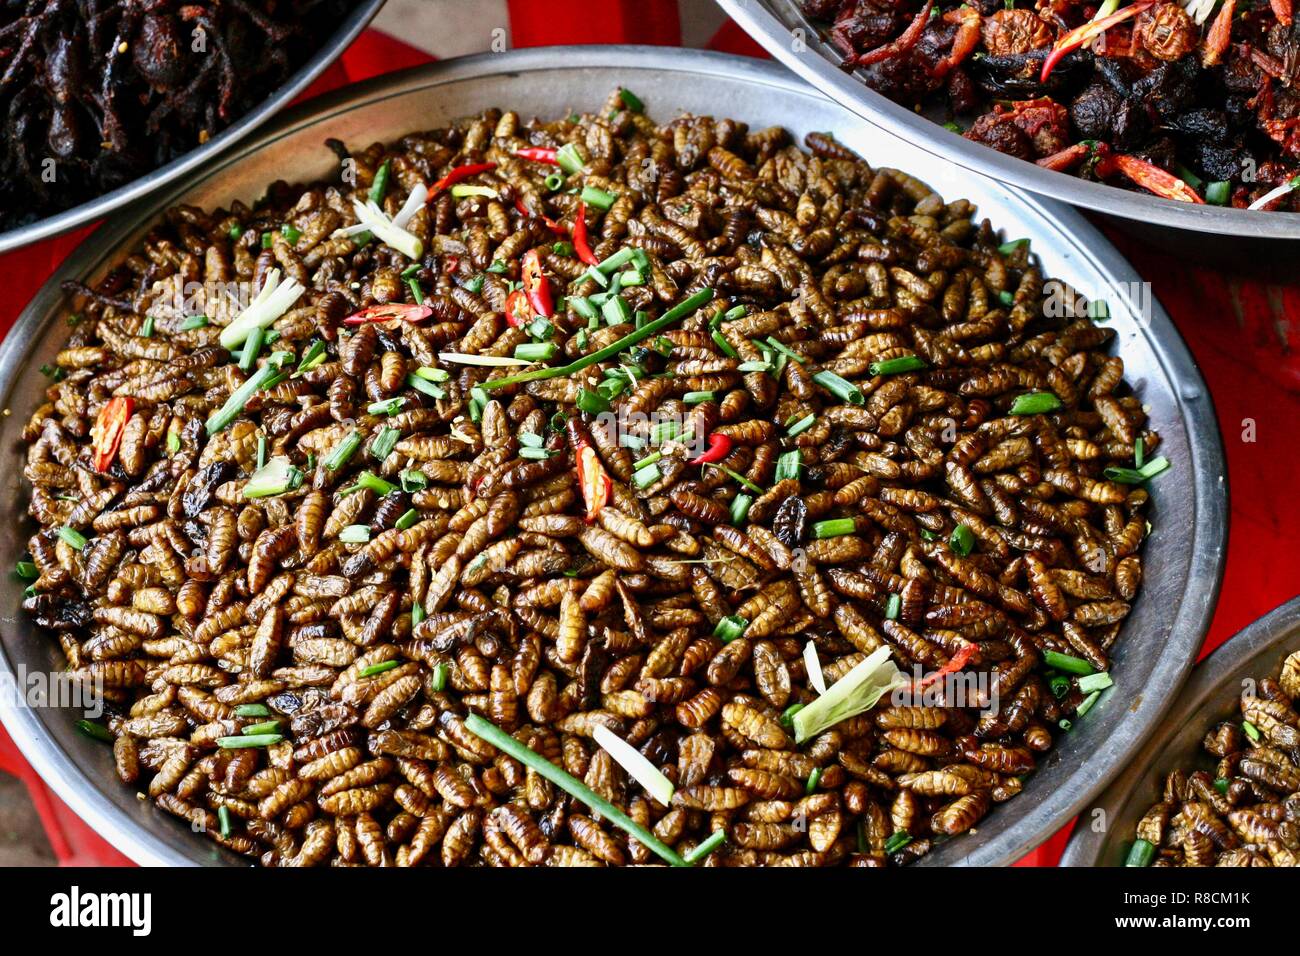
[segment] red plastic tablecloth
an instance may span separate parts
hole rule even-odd
[[[1300,592],[1300,553],[1291,534],[1296,522],[1286,519],[1300,499],[1300,444],[1294,440],[1300,421],[1300,363],[1293,343],[1300,342],[1300,287],[1272,285],[1184,263],[1149,250],[1120,232],[1107,231],[1145,278],[1174,319],[1205,375],[1217,410],[1229,466],[1232,512],[1227,569],[1221,599],[1202,653],[1207,653],[1242,627]],[[547,4],[509,0],[512,42],[518,47],[553,44],[630,42],[678,45],[682,36],[675,0],[606,0],[600,17],[590,16],[589,4],[559,0]],[[0,301],[0,333],[7,333],[18,313],[69,252],[94,229],[88,228],[0,257],[5,296]],[[308,92],[309,97],[365,78],[429,61],[427,55],[372,29],[364,34]],[[43,790],[36,798],[57,853],[64,862],[119,864],[124,860]],[[762,50],[730,22],[709,41],[710,48],[764,57]],[[1022,861],[1022,865],[1055,865],[1065,841],[1064,830]],[[0,733],[0,766],[23,769],[7,737]],[[39,781],[29,772],[28,785],[40,791]]]

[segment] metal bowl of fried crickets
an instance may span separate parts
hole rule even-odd
[[[42,367],[62,345],[66,305],[59,285],[67,279],[94,283],[133,249],[162,212],[180,203],[212,207],[252,201],[287,170],[303,181],[337,174],[337,157],[324,144],[329,137],[364,145],[443,124],[496,105],[539,117],[595,108],[619,85],[638,91],[651,115],[664,121],[684,112],[734,116],[754,128],[783,124],[801,140],[808,132],[827,131],[872,162],[908,170],[948,199],[969,198],[1008,239],[1028,237],[1045,273],[1107,300],[1118,353],[1173,466],[1153,484],[1152,533],[1145,547],[1145,583],[1112,654],[1114,685],[1042,761],[1020,795],[995,809],[977,830],[938,846],[921,865],[1008,865],[1039,844],[1084,807],[1150,736],[1185,678],[1204,637],[1218,595],[1225,555],[1228,508],[1224,458],[1209,392],[1191,356],[1161,306],[1146,296],[1135,272],[1099,233],[1069,208],[976,176],[866,124],[774,63],[704,52],[631,46],[524,50],[447,61],[361,83],[295,109],[189,178],[120,216],[79,248],[30,303],[0,350],[4,465],[0,482],[5,558],[13,567],[31,530],[19,432],[43,396]],[[0,694],[0,717],[29,761],[60,797],[124,854],[145,865],[244,864],[116,781],[110,748],[77,732],[75,709],[31,706],[21,694]],[[57,642],[34,627],[20,610],[24,582],[9,574],[0,579],[6,626],[0,634],[0,679],[58,672],[65,666]]]
[[[1221,720],[1240,719],[1240,699],[1244,689],[1263,678],[1276,676],[1285,658],[1300,647],[1300,598],[1294,598],[1247,626],[1197,665],[1181,693],[1131,763],[1100,795],[1086,804],[1078,819],[1060,864],[1067,866],[1125,866],[1134,841],[1137,823],[1151,806],[1160,801],[1166,776],[1176,768],[1213,770],[1215,761],[1202,749],[1202,740]]]

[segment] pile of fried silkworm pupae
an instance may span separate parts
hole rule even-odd
[[[1224,720],[1206,734],[1201,747],[1217,761],[1214,770],[1177,768],[1166,776],[1162,798],[1140,819],[1126,865],[1133,866],[1239,867],[1300,866],[1300,717],[1295,706],[1300,697],[1300,650],[1284,658],[1279,675],[1248,683],[1239,700],[1240,720]]]
[[[596,112],[545,123],[498,110],[356,153],[332,143],[356,177],[309,185],[274,184],[255,208],[176,208],[96,287],[75,286],[78,314],[43,404],[26,425],[35,575],[25,608],[59,639],[75,675],[104,689],[108,716],[92,730],[113,747],[119,777],[226,848],[269,865],[630,865],[682,860],[700,865],[889,865],[916,860],[1014,796],[1089,696],[1079,675],[1101,676],[1139,585],[1148,493],[1141,482],[1105,478],[1159,445],[1109,348],[1115,332],[1084,314],[1049,316],[1042,275],[1023,241],[1004,244],[964,199],[948,203],[911,175],[869,165],[828,134],[809,133],[804,151],[785,130],[689,114],[657,126],[625,90]],[[796,743],[794,714],[881,647],[907,676],[977,675],[973,692],[907,704],[889,695]],[[263,284],[275,269],[305,286],[302,296],[236,358],[218,339],[239,311],[220,283]],[[391,218],[419,188],[430,194],[404,226],[419,242],[414,262],[378,234],[355,235],[357,200],[377,196]],[[627,743],[672,785],[665,805],[597,740],[601,727]],[[565,776],[566,785],[472,729],[488,722]],[[653,850],[612,816],[609,806],[660,844]],[[278,487],[252,480],[283,461]],[[503,367],[521,349],[547,360]],[[176,302],[193,285],[202,307]]]

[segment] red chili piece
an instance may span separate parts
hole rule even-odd
[[[547,319],[553,315],[553,306],[548,280],[543,273],[539,255],[536,249],[530,249],[524,256],[522,266],[522,279],[524,292],[534,311]]]
[[[870,65],[888,59],[906,52],[916,45],[924,31],[929,19],[934,0],[928,0],[911,23],[898,38],[875,49],[860,55],[856,58],[856,64],[862,66]]]
[[[524,328],[532,321],[532,312],[531,307],[521,290],[515,290],[508,295],[504,307],[505,314],[508,324],[515,328]]]
[[[515,150],[515,155],[521,158],[551,165],[558,165],[557,149],[548,147],[526,147]]]
[[[445,188],[472,176],[495,169],[497,164],[493,162],[463,165],[452,169],[443,177],[435,182],[429,189],[430,200]]]
[[[710,435],[708,449],[699,456],[691,460],[690,464],[695,465],[717,463],[725,459],[732,449],[733,443],[729,436],[715,432]]]
[[[344,319],[343,324],[353,326],[376,322],[382,322],[398,319],[412,323],[420,321],[432,315],[432,308],[427,305],[389,303],[367,307]]]
[[[92,462],[95,471],[102,474],[107,472],[118,452],[127,422],[133,412],[134,402],[132,398],[127,396],[117,396],[110,399],[101,409],[92,430],[93,457]]]
[[[584,202],[579,201],[574,221],[572,240],[576,255],[583,263],[593,266],[598,265],[599,261],[591,249],[589,244],[586,220],[585,221],[586,207]]]

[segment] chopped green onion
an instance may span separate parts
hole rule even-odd
[[[1229,788],[1229,781],[1225,778],[1219,777],[1214,780],[1214,785],[1217,791],[1221,794],[1226,795]]]
[[[1012,415],[1027,415],[1044,414],[1057,410],[1062,407],[1062,403],[1056,395],[1050,392],[1031,392],[1017,396],[1011,406],[1008,413]]]
[[[868,368],[869,373],[874,376],[890,375],[923,370],[928,367],[924,359],[915,355],[905,355],[878,362],[871,363]]]
[[[225,805],[220,805],[217,810],[219,831],[222,838],[230,838],[232,831],[232,821],[229,807]]]
[[[242,494],[245,499],[255,499],[283,494],[300,486],[303,479],[301,471],[292,465],[288,457],[278,456],[269,460],[253,474],[243,488]]]
[[[257,703],[235,705],[234,711],[236,716],[247,717],[266,717],[270,716],[270,710],[266,705]]]
[[[598,392],[584,388],[580,388],[577,395],[576,405],[580,410],[589,414],[599,414],[610,410],[611,406],[608,400]]]
[[[337,471],[345,465],[362,443],[363,439],[359,430],[353,428],[331,452],[323,462],[325,468],[330,471]]]
[[[369,190],[368,199],[376,204],[382,204],[386,194],[391,168],[391,160],[385,160],[377,170]]]
[[[1215,181],[1207,184],[1205,190],[1205,199],[1208,204],[1223,206],[1229,202],[1231,190],[1231,181]]]
[[[766,344],[780,353],[801,364],[807,364],[808,360],[775,338],[768,336],[765,340]]]
[[[1069,719],[1063,718],[1058,721],[1058,726],[1062,731],[1069,732],[1073,727],[1073,723]]]
[[[1135,840],[1127,855],[1124,867],[1143,868],[1150,866],[1155,856],[1155,846],[1147,840],[1139,838]]]
[[[1145,462],[1145,440],[1140,436],[1135,439],[1133,448],[1134,462],[1135,468],[1140,470],[1143,466]]]
[[[360,489],[368,489],[381,496],[391,493],[398,487],[367,470],[358,474],[356,484],[344,490],[344,495]]]
[[[1257,742],[1261,741],[1261,734],[1257,727],[1250,721],[1247,720],[1242,722],[1242,727],[1246,734],[1252,741]]]
[[[291,224],[286,223],[281,226],[280,230],[281,234],[291,246],[296,244],[301,236],[301,231]]]
[[[727,339],[720,329],[714,329],[711,334],[713,340],[724,354],[731,358],[738,358],[739,354]]]
[[[508,270],[508,265],[504,262],[500,260],[493,260],[487,268],[486,271],[494,274],[505,274]]]
[[[571,175],[580,172],[584,165],[585,161],[576,144],[567,143],[557,149],[556,158],[558,166],[566,173]]]
[[[180,322],[178,327],[179,331],[188,331],[200,328],[206,327],[209,323],[208,317],[204,314],[192,314],[187,316]]]
[[[207,434],[212,435],[224,429],[238,416],[254,393],[259,390],[276,376],[282,363],[290,353],[276,352],[232,393],[223,406],[209,418],[205,424]]]
[[[704,402],[713,401],[718,397],[716,391],[691,391],[687,392],[683,395],[682,400],[685,404],[700,404]]]
[[[823,771],[821,767],[814,768],[807,781],[805,789],[806,793],[810,795],[816,791],[821,779]]]
[[[715,293],[712,289],[706,288],[695,293],[667,311],[664,315],[608,345],[591,353],[565,366],[537,369],[483,382],[482,389],[494,389],[529,381],[555,377],[569,377],[590,366],[609,359],[625,349],[646,339],[691,313],[712,299]]]
[[[798,478],[801,465],[801,457],[800,450],[796,448],[779,456],[775,470],[774,477],[775,481]]]
[[[520,457],[532,460],[545,460],[550,458],[556,453],[543,447],[526,447],[520,448],[519,453]]]
[[[241,728],[241,734],[246,736],[267,733],[274,733],[278,731],[280,726],[280,721],[276,718],[262,722],[248,725]]]
[[[433,382],[444,382],[450,380],[450,373],[443,369],[427,366],[419,366],[412,374],[416,377]]]
[[[407,279],[407,285],[411,292],[413,302],[417,305],[424,305],[424,294],[418,279],[414,278]]]
[[[1049,650],[1043,652],[1044,663],[1048,666],[1067,673],[1078,675],[1088,675],[1096,673],[1096,669],[1086,660],[1076,657]]]
[[[652,464],[635,472],[632,477],[634,485],[639,489],[644,489],[654,484],[663,477],[657,464]]]
[[[1110,313],[1108,304],[1102,300],[1093,300],[1088,303],[1087,312],[1089,318],[1096,322],[1103,322],[1110,318]]]
[[[139,333],[141,337],[150,338],[153,336],[155,328],[155,317],[152,315],[147,315]]]
[[[1100,696],[1101,690],[1091,692],[1076,708],[1076,718],[1082,718],[1093,707]]]
[[[957,525],[950,537],[949,542],[950,547],[955,554],[962,557],[968,556],[973,550],[975,543],[975,537],[970,527],[963,523]]]
[[[794,716],[806,706],[804,703],[797,703],[787,708],[780,716],[780,723],[784,726],[792,728]]]
[[[772,366],[769,362],[758,360],[751,360],[738,364],[737,370],[743,372],[772,372]]]
[[[324,341],[316,338],[309,346],[299,363],[292,377],[297,377],[323,363],[326,358],[326,346]]]
[[[755,499],[750,494],[738,493],[733,499],[729,507],[731,524],[738,526],[743,525],[746,521],[749,510]]]
[[[895,831],[888,839],[885,844],[884,849],[887,854],[891,854],[899,851],[907,846],[913,841],[913,837],[905,831]]]
[[[604,302],[601,308],[601,313],[608,325],[613,326],[627,323],[632,320],[632,311],[626,300],[620,296],[613,296]]]
[[[166,436],[166,446],[169,454],[174,454],[180,450],[180,435],[173,429],[169,429]]]
[[[798,435],[810,428],[816,422],[816,414],[810,413],[788,427],[787,433],[790,438]]]
[[[612,206],[617,197],[609,192],[590,186],[584,186],[580,195],[581,200],[588,205],[606,211]]]
[[[716,463],[706,463],[706,466],[717,468],[722,471],[730,477],[742,484],[743,486],[759,495],[764,494],[764,489],[743,475],[733,470],[726,466]]]
[[[112,743],[114,740],[114,736],[107,728],[102,725],[89,720],[82,719],[75,721],[74,725],[80,732],[89,737],[96,740],[107,743]]]
[[[357,676],[361,678],[370,677],[395,669],[402,664],[399,660],[393,659],[366,666],[361,669],[357,672]]]
[[[885,617],[890,620],[897,620],[901,612],[901,596],[897,593],[890,593],[886,604]]]
[[[1010,255],[1020,248],[1028,246],[1031,241],[1027,238],[1023,238],[1004,243],[998,247],[998,252],[1005,257]]]
[[[15,572],[22,580],[36,580],[39,576],[39,571],[34,562],[28,561],[18,561],[15,566]]]
[[[432,689],[436,692],[443,692],[447,686],[450,668],[446,663],[439,663],[433,668]]]
[[[242,237],[244,230],[242,226],[238,223],[233,223],[227,232],[232,240],[237,240]]]
[[[407,400],[399,396],[371,403],[367,408],[367,413],[373,415],[392,415],[401,410]]]
[[[732,614],[722,618],[715,626],[712,634],[726,643],[741,637],[750,622],[741,616]]]
[[[561,188],[564,184],[565,180],[563,175],[559,173],[551,173],[544,178],[544,186],[548,191],[553,192]]]
[[[416,373],[413,373],[407,376],[406,382],[411,388],[436,400],[446,398],[446,392],[444,388]]]
[[[484,284],[485,277],[482,273],[465,282],[464,287],[466,290],[474,294],[480,293]]]
[[[285,739],[282,734],[274,733],[267,734],[228,736],[217,738],[216,742],[218,747],[225,749],[238,749],[267,747],[281,742]]]
[[[1111,481],[1124,484],[1140,484],[1172,467],[1165,456],[1158,456],[1145,462],[1138,469],[1130,469],[1122,467],[1109,467],[1103,470],[1104,476]]]
[[[707,838],[686,854],[683,858],[686,865],[691,866],[706,858],[726,841],[726,834],[724,829],[719,829],[712,832]]]
[[[471,712],[465,719],[465,728],[535,771],[572,796],[586,804],[599,815],[625,831],[672,865],[677,866],[688,865],[685,860],[650,831],[627,816],[623,811],[587,786],[479,715]]]
[[[655,451],[633,463],[634,470],[638,470],[647,468],[661,460],[663,456],[661,451]]]
[[[1078,682],[1079,690],[1086,695],[1112,687],[1114,683],[1109,673],[1105,672],[1100,672],[1081,677]]]
[[[339,533],[338,540],[345,543],[356,543],[363,544],[369,542],[370,538],[370,528],[366,525],[357,524],[345,526]]]
[[[568,258],[572,258],[575,253],[574,246],[569,242],[565,241],[561,241],[552,244],[552,251],[555,255]]]
[[[865,397],[859,388],[835,373],[824,370],[812,375],[813,381],[829,391],[842,401],[854,405],[865,405]]]
[[[57,529],[57,536],[75,550],[80,551],[84,550],[88,543],[87,538],[75,529],[69,526],[63,526]]]
[[[543,362],[548,361],[554,357],[558,350],[558,345],[554,342],[544,342],[542,343],[523,343],[516,346],[514,354],[516,358],[522,359],[532,362]]]
[[[735,320],[743,317],[748,314],[748,307],[742,304],[733,307],[725,312],[722,317],[722,321],[726,322]]]
[[[1054,696],[1058,699],[1064,698],[1069,691],[1071,686],[1070,679],[1062,675],[1055,675],[1049,682],[1049,687]]]
[[[818,521],[813,524],[813,536],[817,539],[825,539],[843,535],[853,534],[856,530],[856,521],[852,518],[838,518]]]
[[[401,436],[401,431],[394,427],[384,426],[372,442],[370,448],[370,454],[380,462],[384,461],[392,452]]]
[[[587,297],[579,296],[571,296],[566,299],[566,304],[572,307],[573,311],[583,318],[588,320],[597,319],[600,314],[596,307]]]
[[[625,88],[620,87],[619,92],[620,99],[626,108],[631,112],[636,113],[640,113],[644,111],[644,103],[633,93]]]
[[[404,469],[399,474],[400,487],[405,492],[410,493],[424,489],[427,485],[427,477],[420,471],[413,469]]]

